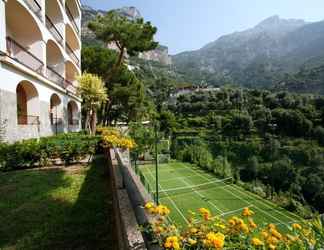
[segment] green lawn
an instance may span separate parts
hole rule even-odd
[[[284,225],[289,225],[293,222],[302,220],[298,216],[283,209],[268,201],[261,198],[256,195],[245,190],[236,185],[224,181],[216,178],[213,174],[204,171],[190,164],[175,162],[168,163],[159,165],[159,174],[160,202],[170,207],[172,211],[170,218],[176,223],[182,225],[187,223],[187,215],[189,210],[193,211],[201,207],[208,208],[214,215],[218,215],[226,219],[234,215],[241,214],[243,208],[249,206],[257,214],[253,217],[258,224],[268,223],[273,223],[284,229]],[[153,191],[155,185],[155,167],[152,165],[139,165],[140,171]],[[170,189],[176,189],[172,191],[164,192],[162,191]],[[192,187],[196,185],[202,185],[193,189]]]
[[[89,166],[77,166],[59,169],[27,170],[4,173],[0,173],[0,249],[113,249],[114,242],[111,197],[108,182],[107,169],[103,157],[97,156]]]

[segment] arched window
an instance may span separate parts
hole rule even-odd
[[[79,124],[78,115],[78,108],[77,104],[73,101],[70,101],[68,104],[67,108],[68,116],[68,124],[71,126],[75,126]]]
[[[17,103],[17,121],[19,125],[38,125],[39,123],[39,104],[38,93],[34,85],[29,82],[25,81],[23,81],[17,85],[16,91]]]
[[[60,108],[61,106],[61,100],[57,94],[52,94],[51,98],[50,99],[50,121],[51,125],[57,125],[62,124],[62,112]]]

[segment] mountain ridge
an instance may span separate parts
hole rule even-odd
[[[284,19],[276,15],[263,20],[253,27],[245,30],[225,35],[195,51],[187,51],[171,56],[175,66],[180,73],[188,76],[188,81],[197,82],[205,81],[209,84],[218,85],[229,83],[243,85],[249,87],[269,87],[276,83],[284,74],[297,72],[304,64],[312,64],[317,66],[324,56],[324,21],[314,22],[306,22],[301,19]]]

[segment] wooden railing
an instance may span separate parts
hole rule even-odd
[[[22,114],[18,114],[17,119],[18,117],[18,124],[21,125],[40,125],[40,123],[39,116],[27,115]]]
[[[66,4],[65,6],[66,12],[69,19],[77,33],[79,34],[80,32],[78,25],[77,25],[73,16],[70,10]]]
[[[49,66],[47,66],[47,69],[46,74],[48,79],[54,82],[60,86],[60,87],[64,88],[65,86],[65,81],[64,77],[59,74],[56,70]]]
[[[43,22],[42,17],[42,11],[41,4],[36,0],[24,0],[24,1],[28,6],[36,15],[41,21],[42,22]]]
[[[43,74],[44,63],[37,57],[16,41],[9,37],[6,38],[7,43],[7,47],[8,55],[15,60],[32,70],[40,74]]]
[[[63,45],[63,40],[64,40],[62,35],[58,29],[48,16],[46,14],[46,26],[57,41],[58,42],[62,45]]]
[[[70,56],[71,56],[73,61],[75,62],[77,66],[80,66],[80,61],[78,57],[69,45],[70,44],[66,43],[66,50]]]

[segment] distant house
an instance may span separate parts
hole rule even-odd
[[[81,73],[81,37],[81,9],[79,0],[9,0],[0,2],[0,119],[5,122],[5,139],[10,142],[25,139],[52,135],[59,132],[74,131],[80,130],[81,124],[81,100],[76,93],[77,82],[75,77]]]

